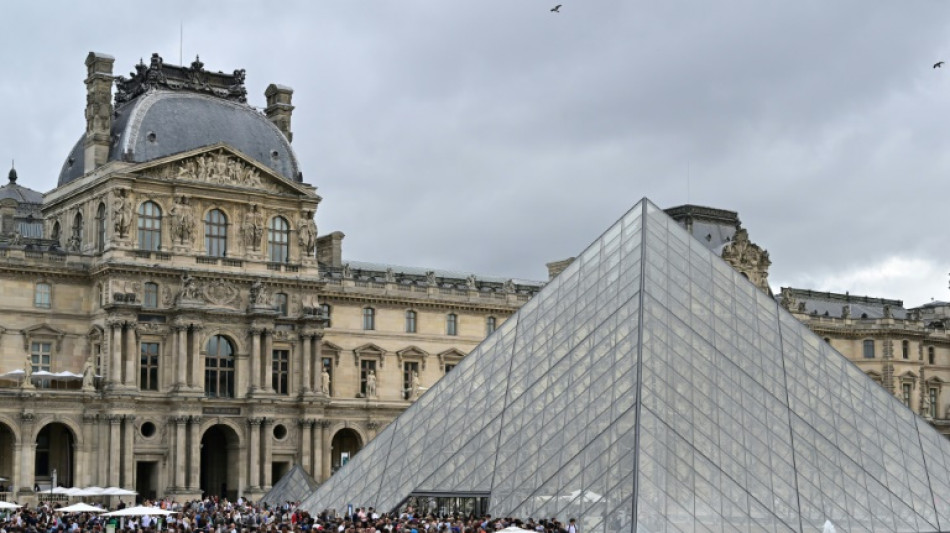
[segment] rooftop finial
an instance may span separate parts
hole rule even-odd
[[[15,183],[17,180],[17,174],[15,168],[15,160],[11,160],[11,169],[8,175],[8,176],[10,183]]]

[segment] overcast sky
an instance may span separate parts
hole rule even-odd
[[[21,184],[44,192],[52,189],[68,151],[84,129],[84,58],[91,49],[115,56],[115,74],[127,74],[138,60],[158,51],[168,63],[179,63],[179,25],[185,64],[199,54],[209,70],[246,69],[250,104],[264,106],[263,89],[272,81],[294,87],[293,142],[307,182],[316,185],[323,201],[316,216],[320,232],[344,231],[344,258],[546,280],[544,263],[577,254],[644,195],[662,207],[693,203],[738,211],[751,239],[771,251],[771,284],[903,299],[907,305],[950,299],[948,292],[950,158],[950,68],[932,69],[934,61],[950,58],[950,2],[862,0],[763,2],[759,0],[564,0],[559,14],[549,12],[555,0],[354,0],[283,2],[62,2],[1,3],[0,157],[15,158]]]

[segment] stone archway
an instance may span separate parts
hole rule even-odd
[[[14,479],[16,451],[16,435],[13,430],[13,428],[0,420],[0,478],[5,478],[7,481],[0,481],[0,492],[13,492],[12,488],[17,480]]]
[[[207,495],[227,497],[231,501],[236,501],[240,482],[239,475],[240,469],[234,466],[240,464],[240,440],[236,432],[229,426],[225,424],[217,424],[208,428],[204,433],[201,440],[200,457],[200,488],[203,494]]]
[[[359,452],[364,445],[363,441],[358,432],[351,428],[343,428],[336,433],[333,438],[331,444],[331,468],[334,473],[343,466]]]
[[[74,485],[75,460],[75,447],[76,439],[71,428],[65,424],[58,422],[52,422],[45,425],[37,434],[35,443],[36,447],[34,463],[34,483],[44,488],[52,487],[54,471],[56,475],[56,485],[70,487]]]

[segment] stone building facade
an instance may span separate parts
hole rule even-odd
[[[183,500],[207,493],[258,498],[295,464],[319,480],[326,478],[535,293],[542,284],[459,273],[343,261],[341,231],[320,235],[313,218],[322,199],[304,179],[291,146],[292,89],[270,84],[263,113],[248,105],[243,71],[210,72],[197,60],[189,66],[167,65],[156,53],[127,77],[114,75],[112,57],[91,52],[86,59],[86,130],[67,157],[56,188],[42,195],[21,185],[14,170],[0,195],[0,456],[0,497],[31,501],[54,483],[65,486],[117,486],[135,490],[142,496],[171,495]]]

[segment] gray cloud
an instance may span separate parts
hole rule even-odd
[[[557,15],[541,0],[458,2],[368,0],[363,2],[165,2],[160,9],[142,2],[0,4],[0,17],[12,23],[0,37],[5,75],[0,84],[4,121],[0,133],[0,156],[16,157],[23,183],[43,191],[52,188],[65,155],[82,130],[84,56],[91,49],[115,55],[117,73],[157,50],[170,62],[178,62],[180,20],[184,26],[184,62],[199,54],[210,69],[246,68],[252,104],[263,105],[263,89],[272,81],[295,87],[294,143],[306,177],[325,199],[317,216],[321,231],[346,231],[345,254],[351,258],[544,279],[543,262],[576,254],[640,197],[648,196],[663,207],[690,202],[737,210],[754,240],[771,250],[774,282],[827,290],[880,291],[915,305],[930,296],[947,299],[945,205],[950,189],[946,119],[950,114],[950,72],[929,68],[936,59],[948,59],[948,3],[862,1],[766,3],[751,0],[654,2],[610,0],[568,1]],[[920,271],[890,285],[857,274],[895,257],[915,260],[897,266]]]

